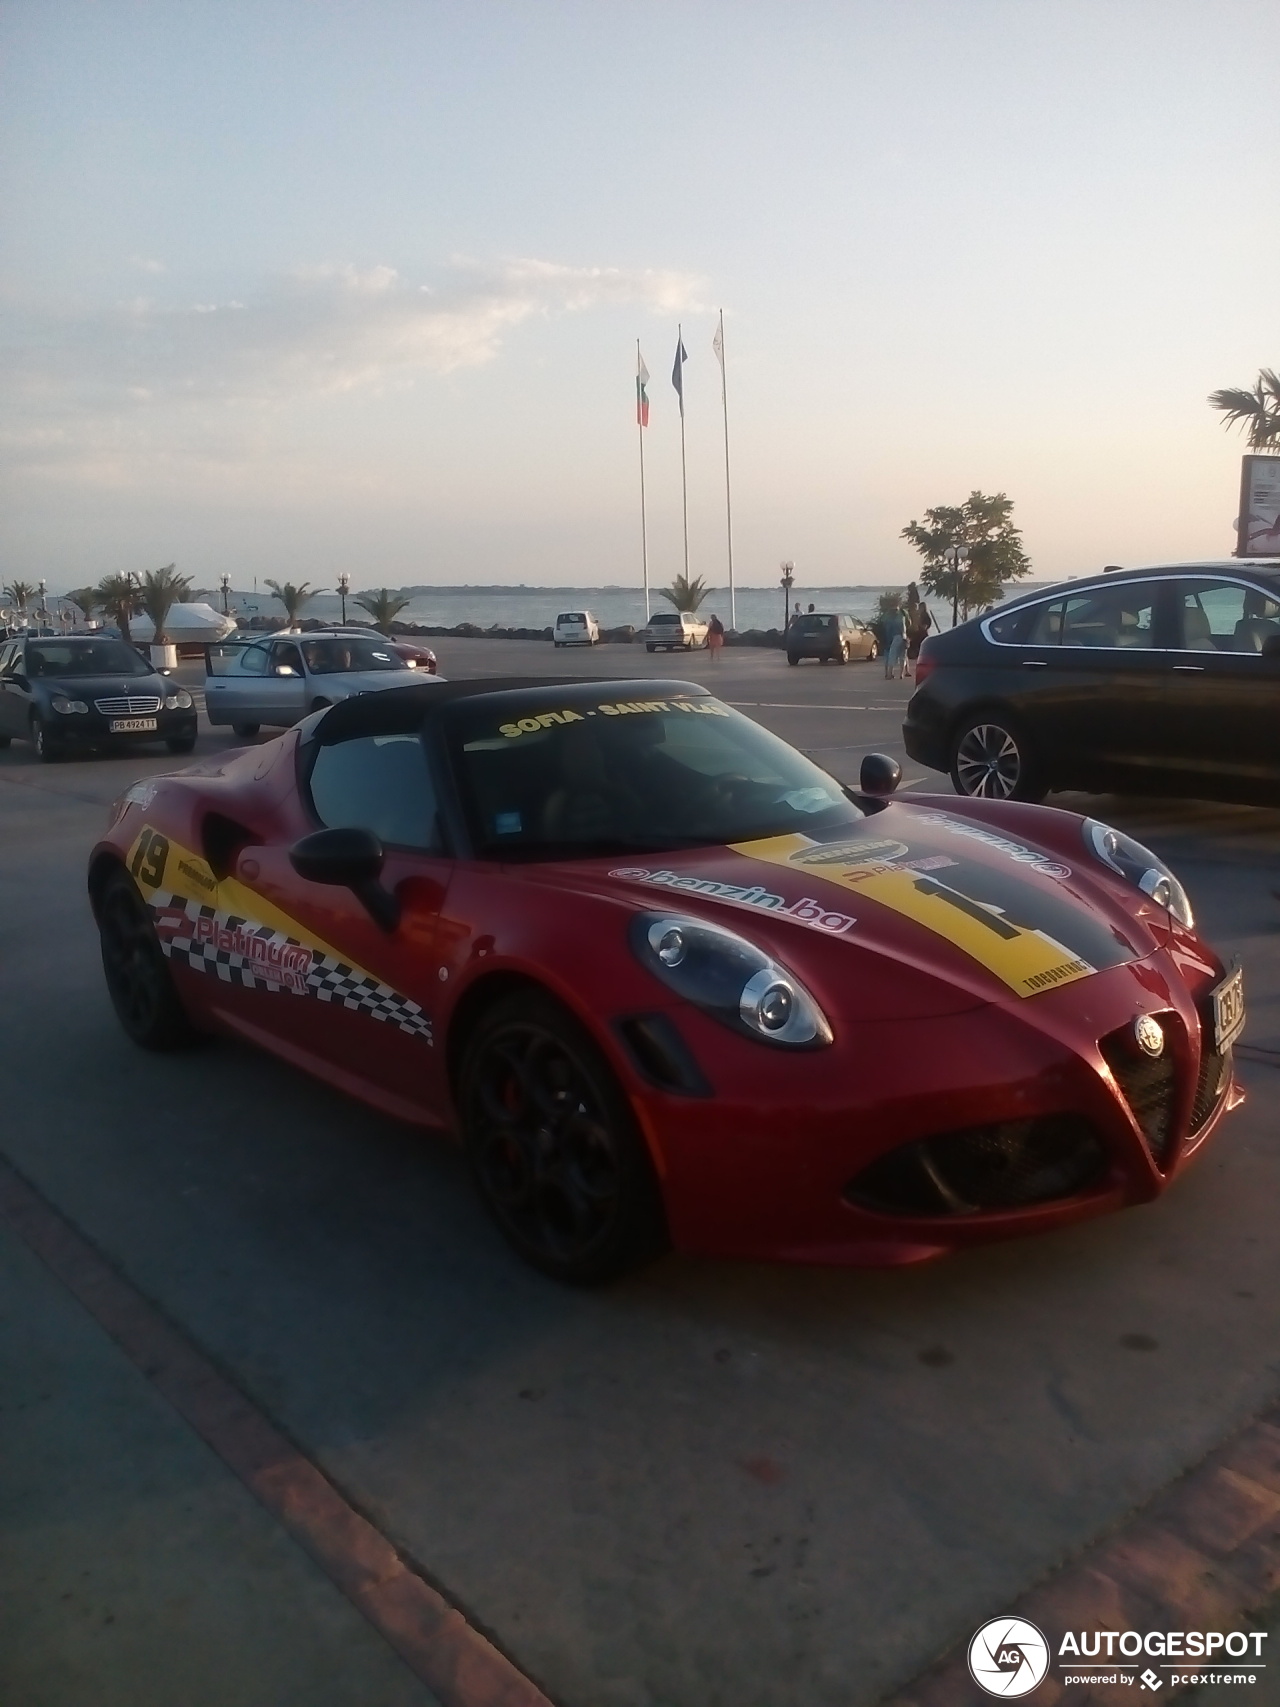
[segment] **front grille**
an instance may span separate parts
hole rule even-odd
[[[1232,1053],[1230,1047],[1221,1055],[1206,1048],[1202,1054],[1189,1125],[1189,1135],[1195,1135],[1207,1122],[1231,1082],[1232,1070]]]
[[[1117,1082],[1157,1166],[1165,1166],[1175,1138],[1173,1116],[1176,1091],[1176,1065],[1167,1044],[1164,1053],[1154,1059],[1139,1049],[1131,1028],[1126,1025],[1099,1041],[1100,1051]]]
[[[1106,1173],[1107,1153],[1093,1126],[1081,1116],[1066,1113],[960,1130],[903,1145],[874,1161],[850,1182],[843,1193],[849,1202],[877,1213],[917,1217],[957,1215],[1022,1208],[1072,1196],[1098,1185]]]
[[[142,716],[155,714],[160,708],[161,700],[153,694],[143,696],[123,696],[98,699],[94,703],[97,710],[105,716]]]

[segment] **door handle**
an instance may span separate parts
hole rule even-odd
[[[1181,664],[1173,666],[1174,673],[1203,673],[1205,666]]]
[[[1038,669],[1047,667],[1047,661],[1041,660],[1022,660],[1022,667]]]

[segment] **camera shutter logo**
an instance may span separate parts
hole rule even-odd
[[[1034,1624],[1015,1616],[990,1620],[976,1632],[969,1646],[968,1663],[972,1678],[987,1694],[1000,1698],[1011,1699],[1026,1695],[1043,1681],[1048,1671],[1050,1656],[1047,1640]]]

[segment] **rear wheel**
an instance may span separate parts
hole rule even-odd
[[[961,724],[952,741],[950,773],[956,793],[973,798],[1032,802],[1042,800],[1047,788],[1040,776],[1032,745],[1021,728],[1004,714],[996,710],[974,714]]]
[[[538,992],[521,992],[498,1003],[482,1021],[467,1043],[460,1074],[459,1100],[464,1146],[478,1190],[504,1235],[525,1260],[556,1279],[573,1284],[595,1284],[610,1280],[657,1254],[666,1243],[665,1216],[652,1164],[624,1093],[592,1039],[558,1003]]]
[[[879,654],[879,643],[873,640],[866,655],[867,661],[872,662],[876,660]]]
[[[656,646],[652,644],[646,644],[646,651],[652,655],[656,650]]]
[[[194,750],[196,743],[196,736],[188,736],[169,738],[165,741],[169,753],[176,755],[189,754]]]
[[[232,729],[234,734],[242,738],[249,738],[255,736],[259,733],[260,727],[259,723],[232,723]]]
[[[787,661],[790,666],[798,666],[799,658],[797,654],[788,652],[787,657]]]
[[[37,714],[33,713],[30,720],[30,739],[37,759],[44,763],[54,763],[62,758],[64,750],[61,742],[51,735],[48,725]]]
[[[175,1050],[192,1042],[195,1035],[179,997],[152,922],[150,911],[129,875],[120,868],[108,879],[97,908],[103,969],[112,1004],[126,1034],[141,1048],[159,1051]]]
[[[847,665],[850,660],[850,656],[847,644],[842,644],[837,655],[836,660],[840,665]]]

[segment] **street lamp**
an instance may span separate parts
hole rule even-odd
[[[346,572],[341,572],[337,578],[337,588],[341,601],[341,625],[346,627],[346,599],[350,589],[350,578]]]
[[[224,610],[224,616],[229,616],[229,604],[230,576],[228,572],[222,572],[220,579],[220,586],[223,600]]]
[[[794,581],[794,562],[786,561],[781,564],[781,583],[784,593],[784,618],[781,631],[785,634],[790,621],[790,596]]]
[[[969,550],[967,546],[960,545],[948,548],[942,553],[943,561],[948,564],[951,570],[953,590],[952,628],[958,625],[959,588],[960,566],[968,560]]]
[[[47,627],[49,614],[47,609],[46,580],[42,579],[38,582],[39,602],[39,611],[42,627]]]

